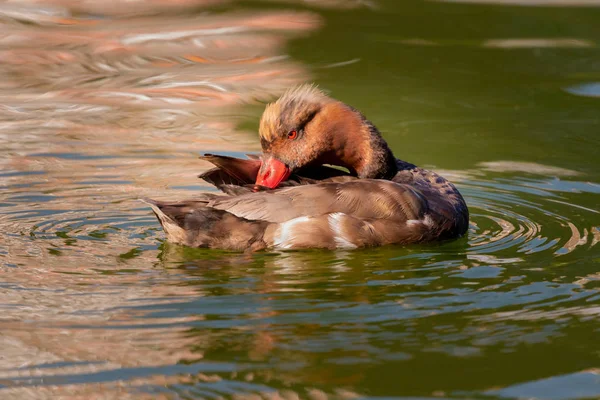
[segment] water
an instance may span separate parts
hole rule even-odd
[[[235,3],[225,1],[53,2],[0,2],[0,207],[0,344],[0,398],[226,398],[315,399],[386,398],[577,399],[600,398],[600,248],[599,89],[600,2],[594,1],[505,1],[356,1]],[[320,251],[244,254],[189,249],[168,245],[154,216],[137,198],[182,199],[210,189],[195,177],[209,166],[196,159],[202,151],[238,155],[259,150],[256,129],[263,105],[293,84],[313,80],[338,98],[356,106],[378,125],[399,157],[440,172],[457,184],[470,206],[472,221],[468,236],[452,242],[418,246],[330,252]]]

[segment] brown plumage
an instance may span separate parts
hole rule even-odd
[[[189,246],[241,250],[317,248],[348,248],[424,242],[459,237],[466,232],[468,225],[468,209],[458,190],[441,176],[395,158],[376,127],[357,110],[327,96],[313,86],[304,85],[290,90],[275,102],[267,106],[260,123],[260,135],[263,155],[244,160],[225,156],[207,155],[200,157],[217,166],[199,176],[229,195],[204,194],[196,200],[171,203],[147,200],[159,219],[170,241]],[[349,172],[323,165],[332,164],[346,168]]]

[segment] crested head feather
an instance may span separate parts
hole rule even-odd
[[[278,99],[274,102],[267,105],[261,119],[259,133],[260,137],[268,141],[272,141],[276,136],[278,132],[289,124],[301,118],[312,110],[321,105],[332,100],[321,90],[315,84],[302,84],[289,89]]]
[[[316,84],[308,83],[304,84],[298,85],[287,90],[276,102],[281,104],[295,102],[318,102],[328,97]]]

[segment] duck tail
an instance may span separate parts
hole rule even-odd
[[[174,243],[184,243],[186,235],[185,231],[181,225],[177,220],[177,213],[172,212],[177,209],[177,204],[170,204],[170,208],[168,203],[162,202],[147,198],[141,198],[140,201],[149,205],[160,223],[167,237],[167,240]]]
[[[256,221],[244,219],[226,211],[216,209],[209,206],[207,201],[186,201],[174,203],[168,203],[145,198],[140,200],[149,205],[157,217],[165,232],[168,241],[177,244],[200,248],[216,248],[229,250],[244,251],[248,250],[252,251],[265,249],[266,245],[263,240],[264,233],[269,223],[265,221]]]

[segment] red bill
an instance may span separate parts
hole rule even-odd
[[[263,160],[262,165],[258,173],[256,184],[273,189],[277,187],[280,183],[288,178],[291,172],[289,168],[282,162],[272,157],[269,157]]]

